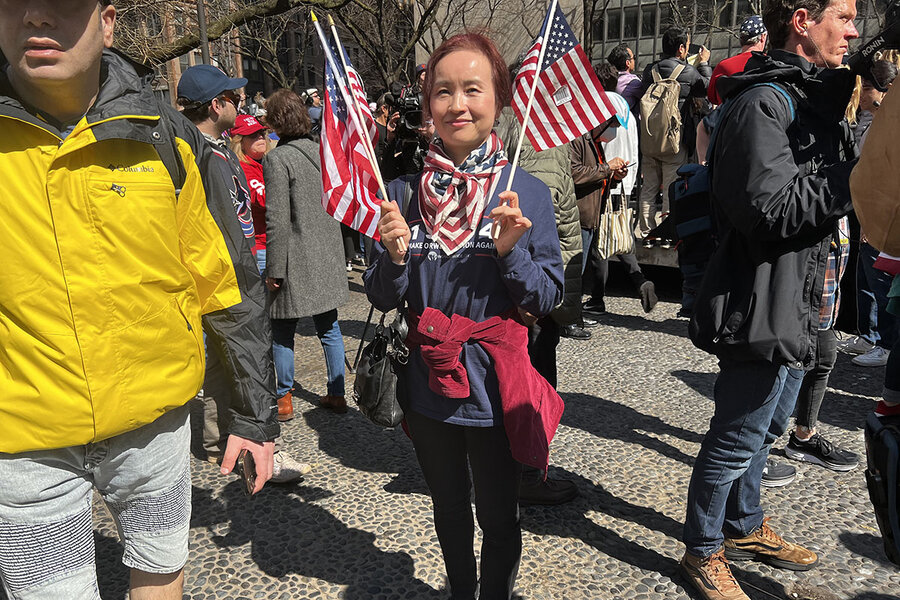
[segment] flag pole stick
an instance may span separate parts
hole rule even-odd
[[[347,73],[346,63],[342,52],[341,56],[343,71],[338,69],[327,43],[324,32],[314,11],[309,11],[324,51],[327,60],[336,79],[350,116],[364,141],[363,146],[375,174],[382,196],[385,201],[389,200],[384,182],[380,172],[368,132],[364,125],[362,116],[355,95],[350,87],[349,82],[345,82],[341,73]],[[406,250],[405,241],[400,237],[397,242],[402,252]],[[335,32],[335,41],[339,40]]]
[[[515,173],[520,158],[522,146],[524,142],[528,123],[530,118],[538,80],[544,60],[550,30],[552,27],[552,20],[558,4],[558,0],[552,0],[548,14],[545,20],[544,31],[536,69],[534,81],[529,92],[529,97],[522,123],[518,143],[511,166],[510,175],[507,184],[506,191],[510,191],[512,187]],[[500,232],[499,224],[495,223],[492,230],[492,237],[496,240]],[[501,201],[501,205],[505,204]]]

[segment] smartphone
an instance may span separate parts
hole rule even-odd
[[[238,463],[241,469],[241,475],[245,494],[249,496],[253,494],[256,482],[256,469],[255,460],[251,452],[246,449],[242,449],[238,457]]]
[[[702,45],[692,43],[692,44],[689,45],[688,53],[689,57],[700,53],[703,47]]]

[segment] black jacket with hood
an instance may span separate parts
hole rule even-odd
[[[768,56],[755,52],[743,74],[721,79],[718,88],[727,101],[711,154],[711,194],[719,244],[707,268],[689,329],[693,344],[723,359],[742,361],[760,360],[807,369],[813,365],[828,256],[839,218],[852,211],[848,177],[856,161],[856,149],[844,113],[855,79],[848,69],[829,70],[817,67],[795,54],[776,50]],[[774,83],[792,95],[792,103],[778,90],[761,83]]]

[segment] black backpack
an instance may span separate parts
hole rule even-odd
[[[867,467],[865,474],[870,498],[875,509],[876,520],[882,535],[885,553],[891,562],[900,565],[900,505],[897,500],[900,495],[900,422],[900,416],[887,416],[879,417],[872,412],[867,419],[865,427],[865,441],[867,457]]]
[[[710,115],[714,127],[711,134],[707,152],[707,165],[692,163],[687,164],[678,169],[678,178],[669,187],[671,227],[680,243],[679,248],[679,260],[692,264],[705,264],[716,247],[716,234],[715,219],[710,194],[710,172],[714,148],[721,125],[727,117],[734,103],[732,97]],[[787,100],[791,110],[791,121],[796,117],[795,101],[792,94],[783,85],[767,82],[758,83],[748,87],[744,91],[757,87],[766,86],[775,89]]]

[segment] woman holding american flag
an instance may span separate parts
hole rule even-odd
[[[427,64],[422,107],[437,129],[420,175],[396,180],[388,186],[389,201],[382,203],[378,229],[382,240],[364,277],[369,300],[382,311],[408,306],[410,358],[398,381],[398,395],[404,408],[408,429],[433,500],[435,526],[444,558],[453,599],[475,599],[479,582],[474,551],[474,522],[470,502],[469,465],[474,479],[476,511],[483,535],[479,599],[507,599],[511,596],[521,555],[518,490],[522,462],[546,470],[549,445],[563,412],[562,400],[530,364],[527,352],[527,321],[548,314],[562,299],[563,275],[554,211],[547,186],[528,174],[511,166],[492,127],[512,94],[508,71],[493,41],[471,32],[450,38],[435,51]],[[512,189],[500,193],[512,177]]]

